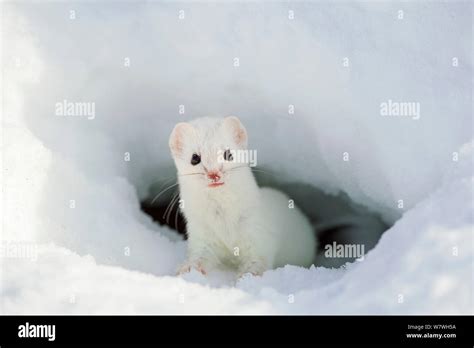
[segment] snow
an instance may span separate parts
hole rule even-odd
[[[2,4],[4,15],[3,55],[2,220],[0,307],[1,313],[75,313],[364,314],[434,314],[473,313],[473,239],[472,32],[472,3],[376,3],[332,4],[321,2],[278,3],[118,3],[54,3]],[[218,273],[205,277],[195,272],[175,278],[174,268],[184,259],[187,244],[166,227],[159,226],[140,211],[140,201],[148,196],[151,184],[173,178],[174,172],[166,141],[174,123],[204,115],[238,114],[250,134],[250,146],[258,150],[259,166],[278,174],[279,181],[308,183],[330,194],[343,193],[393,224],[363,260],[338,269],[286,267],[266,272],[262,277],[246,277],[236,282],[230,274]],[[389,100],[421,103],[421,119],[380,115],[379,105]],[[64,101],[95,102],[95,118],[55,115],[55,105]],[[24,257],[13,252],[33,246]],[[295,20],[288,20],[288,10],[295,10]],[[288,105],[295,105],[295,114],[288,114]],[[185,105],[185,114],[178,114],[179,105]],[[233,67],[235,57],[239,58],[240,67]],[[349,67],[343,67],[344,58],[349,57]],[[186,19],[177,18],[183,8]],[[451,65],[455,56],[460,66]],[[123,66],[128,56],[131,66]],[[350,161],[342,161],[346,151]],[[404,19],[396,18],[403,9]]]

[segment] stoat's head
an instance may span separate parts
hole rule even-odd
[[[186,180],[191,180],[202,187],[216,189],[226,184],[227,180],[242,168],[249,165],[246,163],[241,163],[234,158],[236,153],[247,148],[247,134],[246,130],[238,118],[234,116],[230,116],[223,119],[207,118],[198,119],[188,123],[178,123],[174,128],[170,136],[169,145],[180,177],[186,177]]]

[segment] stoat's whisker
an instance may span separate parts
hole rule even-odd
[[[277,175],[273,173],[268,172],[268,171],[257,169],[252,168],[250,169],[254,172],[259,172],[269,175],[273,176],[277,178],[278,178],[278,175]]]
[[[160,192],[161,190],[161,189],[170,183],[173,179],[175,180],[177,179],[175,175],[174,177],[170,177],[165,180],[159,188]]]
[[[174,187],[178,185],[178,183],[176,183],[172,185],[163,190],[156,195],[151,202],[151,204],[154,204],[155,200],[159,197],[165,192]]]
[[[176,192],[173,196],[172,198],[171,196],[171,201],[169,202],[167,208],[166,206],[165,214],[164,212],[163,217],[167,214],[170,207],[173,202],[179,194],[179,192]]]
[[[174,208],[174,207],[178,201],[179,200],[179,196],[176,196],[176,200],[175,198],[173,202],[172,201],[171,207],[168,212],[168,214],[166,218],[166,222],[168,226],[169,224],[169,220],[171,216],[172,211]]]
[[[229,170],[227,171],[231,171],[236,169],[245,168],[251,168],[249,169],[253,172],[260,172],[265,174],[274,176],[275,177],[279,177],[275,174],[265,170],[259,169],[254,168],[247,165],[243,165],[241,166],[240,166],[232,168]]]
[[[196,173],[192,173],[184,174],[180,174],[177,176],[183,176],[198,175],[206,175],[203,173],[199,173],[200,172]]]
[[[179,193],[175,193],[172,198],[168,205],[167,206],[167,207],[163,215],[163,218],[165,218],[165,216],[166,216],[169,209],[174,200],[177,198],[178,194]]]
[[[175,217],[175,229],[178,230],[178,219],[179,207],[179,203],[178,206],[176,210]]]
[[[247,165],[244,165],[240,166],[234,167],[228,170],[228,171],[232,171],[236,169],[246,168],[250,166]]]
[[[158,180],[154,182],[149,185],[150,187],[154,186],[154,185],[162,182],[162,184],[160,188],[160,189],[165,185],[174,179],[176,179],[176,176],[172,176],[174,177],[170,177],[164,178],[160,180]]]

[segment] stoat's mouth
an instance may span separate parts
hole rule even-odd
[[[210,187],[216,187],[224,185],[224,183],[222,182],[215,182],[211,183],[207,186]]]

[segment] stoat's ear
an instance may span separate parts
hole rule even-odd
[[[247,136],[247,132],[245,128],[238,118],[235,116],[229,116],[224,119],[224,125],[230,130],[235,142],[239,146],[246,149],[248,140]]]
[[[172,153],[174,157],[180,157],[182,154],[184,148],[184,144],[186,139],[190,135],[194,128],[188,123],[182,122],[176,125],[171,133],[169,140],[169,146]]]

